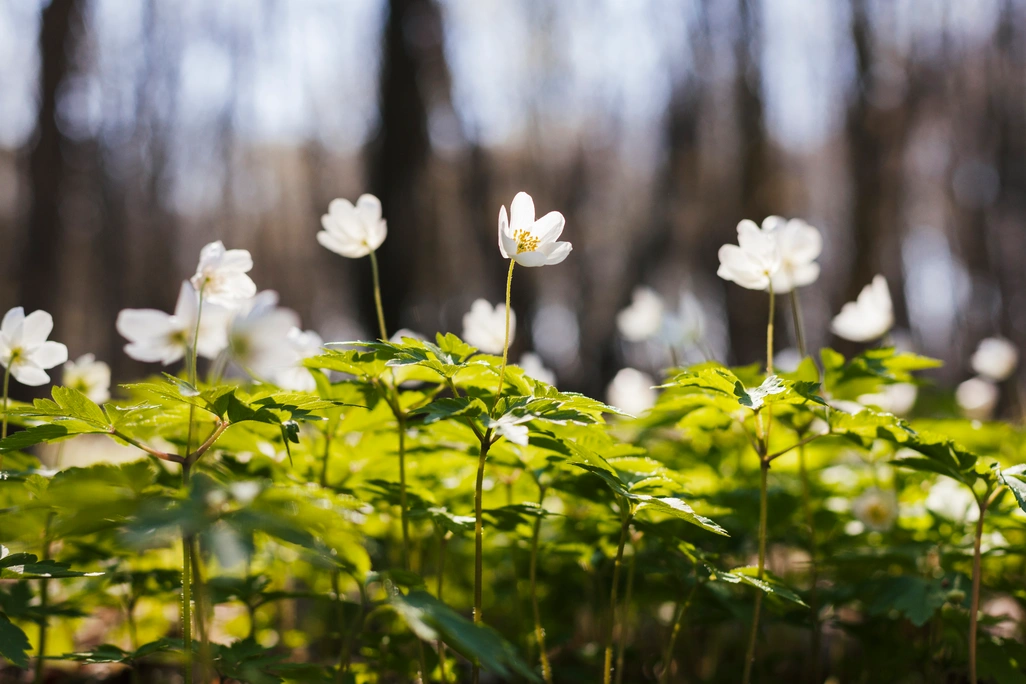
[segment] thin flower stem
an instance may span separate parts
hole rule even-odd
[[[629,526],[633,515],[626,509],[621,511],[622,521],[617,553],[615,560],[610,597],[610,613],[608,619],[608,623],[605,646],[603,677],[603,684],[611,684],[612,679],[613,637],[615,628],[617,599],[619,578],[622,562],[622,557]],[[629,505],[626,501],[621,501],[620,505],[625,507]]]
[[[483,506],[483,481],[485,465],[490,444],[490,430],[485,432],[480,443],[480,450],[475,489],[475,559],[474,582],[474,600],[473,619],[475,624],[481,624],[483,620],[482,611],[483,597]],[[480,664],[475,661],[472,668],[472,684],[478,684],[480,680]]]
[[[629,562],[626,590],[621,614],[622,622],[618,640],[616,663],[616,674],[615,678],[616,684],[621,684],[623,680],[623,674],[626,644],[628,640],[629,624],[629,613],[632,597],[636,566],[637,550],[636,544],[632,540],[632,555]]]
[[[439,602],[444,602],[443,596],[444,580],[444,569],[447,540],[446,532],[443,530],[439,537],[437,580],[436,596]],[[445,643],[440,638],[437,642],[437,649],[439,661],[440,679],[442,684],[448,684],[448,680],[445,668]]]
[[[401,522],[403,541],[402,554],[403,566],[405,570],[410,570],[409,553],[409,538],[407,508],[407,498],[405,468],[405,417],[400,409],[395,413],[398,424],[398,457],[399,461]]]
[[[320,487],[327,487],[328,482],[327,478],[330,455],[330,449],[335,426],[329,424],[325,426],[325,441],[320,478]]]
[[[202,568],[197,550],[197,541],[195,537],[189,537],[189,552],[191,559],[193,590],[195,605],[196,628],[199,634],[200,644],[200,673],[203,681],[209,681],[212,667],[208,636],[205,623],[205,607],[204,584],[202,576]]]
[[[182,606],[181,611],[184,669],[183,675],[185,684],[192,684],[193,678],[192,623],[192,598],[191,593],[192,585],[191,562],[191,555],[189,551],[189,538],[183,528],[182,541]],[[182,490],[187,492],[189,485],[191,464],[187,460],[182,465]]]
[[[10,368],[11,362],[10,360],[5,368],[3,386],[3,406],[2,433],[0,433],[0,438],[6,438],[8,426],[9,387],[11,373]],[[0,454],[0,464],[2,464],[2,454]]]
[[[758,566],[757,577],[761,580],[764,576],[766,549],[767,523],[768,505],[767,507],[769,461],[761,458],[760,465],[760,508]],[[752,624],[745,660],[743,683],[748,684],[751,679],[752,666],[754,662],[756,645],[763,592],[760,590],[756,595]]]
[[[688,595],[684,603],[679,606],[676,615],[669,639],[663,657],[663,667],[660,677],[660,684],[668,684],[669,678],[672,667],[672,657],[676,641],[683,624],[683,619],[688,609],[691,604],[698,587],[697,576],[695,583]]]
[[[821,438],[828,436],[833,433],[830,431],[817,434],[804,438],[792,445],[765,457],[766,461],[770,462],[796,448],[800,448],[803,449],[805,445]]]
[[[380,285],[379,269],[375,250],[370,250],[369,255],[372,270],[373,288],[376,311],[378,322],[380,338],[383,342],[388,340],[387,330],[384,317]]]
[[[802,500],[807,529],[810,559],[810,592],[809,599],[812,624],[811,652],[812,666],[812,681],[820,682],[820,660],[819,656],[820,628],[819,621],[817,547],[811,499],[810,484],[806,464],[804,443],[798,447],[799,459],[799,469],[802,491]]]
[[[44,678],[45,656],[47,641],[48,618],[46,614],[48,606],[49,594],[49,580],[45,578],[40,580],[40,616],[38,645],[34,676],[34,684],[41,684]],[[54,515],[51,511],[47,518],[44,529],[44,536],[42,548],[42,560],[49,560],[51,543],[50,532]]]
[[[540,655],[540,662],[544,681],[548,684],[552,684],[552,674],[545,644],[545,632],[541,622],[541,616],[538,601],[536,584],[538,547],[542,520],[542,516],[538,515],[535,520],[533,530],[531,545],[529,574],[530,588],[530,593],[535,625],[535,636]],[[544,486],[539,485],[539,509],[543,502],[546,490]]]
[[[775,296],[771,280],[768,286],[769,300],[769,313],[767,327],[766,354],[766,369],[767,375],[772,375],[774,371],[773,355],[774,349],[774,344]]]
[[[492,409],[497,405],[503,389],[505,372],[507,364],[510,339],[511,297],[511,286],[514,268],[516,261],[510,258],[510,264],[507,277],[505,300],[505,332],[502,361],[500,371],[498,384]]]
[[[801,359],[804,359],[807,355],[806,343],[805,342],[803,321],[797,287],[793,287],[790,292],[790,300],[795,331],[795,339]]]
[[[979,514],[975,529],[974,542],[973,567],[970,613],[969,642],[969,668],[970,684],[977,684],[977,637],[981,579],[981,550],[984,519],[988,507],[994,499],[989,492],[982,499],[978,499]]]

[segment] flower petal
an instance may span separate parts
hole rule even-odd
[[[172,316],[162,311],[151,309],[125,309],[120,312],[116,321],[116,330],[124,337],[132,342],[150,339],[166,335],[172,330]]]
[[[46,341],[30,352],[29,357],[31,362],[43,369],[47,369],[65,363],[68,359],[68,352],[67,348],[64,344],[52,341]]]
[[[524,192],[518,192],[510,206],[510,227],[514,233],[519,230],[529,230],[534,223],[535,219],[535,206],[532,197]]]
[[[516,254],[513,258],[516,262],[516,263],[526,267],[538,267],[546,265],[549,257],[542,251],[532,251],[530,252],[524,252]]]
[[[27,386],[39,386],[44,385],[50,382],[50,377],[44,370],[33,364],[22,362],[13,365],[11,369],[11,373],[18,382]]]
[[[327,249],[335,253],[348,258],[359,258],[367,255],[370,251],[368,246],[361,242],[356,242],[328,231],[324,230],[318,232],[316,236],[318,242]]]
[[[19,306],[10,309],[5,315],[0,326],[0,332],[6,335],[10,338],[14,338],[17,331],[17,336],[20,337],[20,332],[25,316],[23,307]]]
[[[541,246],[543,251],[547,257],[545,265],[555,265],[560,263],[565,260],[572,250],[572,246],[570,242],[557,242]]]
[[[356,203],[356,211],[365,222],[370,223],[376,223],[380,221],[382,217],[382,207],[379,199],[375,196],[371,194],[363,194],[358,199]]]
[[[37,310],[25,317],[23,324],[22,341],[25,346],[30,348],[41,344],[47,339],[53,328],[53,320],[51,315],[47,311]]]
[[[506,209],[504,205],[500,209],[498,220],[498,245],[502,256],[507,259],[516,251],[516,247],[515,243],[509,235],[509,227]]]
[[[541,244],[553,242],[559,238],[565,226],[565,218],[560,212],[552,211],[536,221],[532,227],[532,232],[538,239]]]

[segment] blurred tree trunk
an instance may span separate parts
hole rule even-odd
[[[435,232],[431,213],[423,210],[420,186],[431,153],[428,129],[428,104],[431,98],[430,87],[438,84],[429,78],[439,61],[444,65],[440,11],[432,0],[390,0],[388,19],[384,30],[380,85],[381,100],[379,132],[369,147],[368,174],[369,190],[381,200],[389,229],[388,238],[378,252],[381,267],[383,307],[389,334],[397,329],[404,304],[408,300],[418,262],[423,256],[417,247]],[[359,301],[362,317],[377,338],[369,264],[360,269],[358,287],[363,293]]]
[[[34,144],[29,161],[29,179],[32,195],[27,226],[28,233],[21,262],[19,303],[25,307],[27,312],[40,308],[53,312],[56,307],[59,292],[60,258],[63,229],[61,217],[62,193],[69,170],[66,155],[69,142],[60,130],[57,120],[58,90],[69,72],[81,32],[82,1],[78,0],[54,0],[42,12],[39,46],[40,62],[39,89],[39,105]]]

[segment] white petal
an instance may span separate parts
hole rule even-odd
[[[500,210],[498,220],[498,245],[502,256],[507,259],[516,252],[516,247],[515,243],[509,236],[509,228],[507,214],[504,204]]]
[[[122,336],[133,342],[166,335],[170,332],[172,325],[172,317],[164,312],[152,309],[125,309],[119,313],[116,323],[116,329]]]
[[[18,382],[27,386],[39,386],[44,385],[50,382],[50,377],[44,370],[33,364],[23,362],[14,364],[11,369],[11,373]]]
[[[20,333],[25,316],[23,307],[19,306],[10,309],[5,315],[0,326],[0,332],[6,335],[10,338],[21,337]]]
[[[183,321],[195,321],[198,305],[198,297],[197,292],[190,281],[183,281],[176,304],[174,312],[174,316]]]
[[[382,217],[382,209],[380,201],[377,197],[371,194],[363,194],[358,199],[356,203],[356,210],[364,221],[368,223],[376,223],[380,221]]]
[[[46,341],[30,352],[29,357],[34,364],[44,369],[48,369],[64,363],[68,360],[68,352],[67,348],[64,344],[52,341]]]
[[[532,251],[530,252],[524,252],[516,254],[513,258],[517,264],[527,267],[538,267],[546,265],[548,261],[548,257],[543,251]]]
[[[532,228],[532,232],[538,239],[541,244],[553,242],[559,238],[565,226],[565,218],[560,212],[552,211],[536,221]]]
[[[319,231],[316,236],[317,240],[322,246],[335,253],[348,258],[359,258],[365,256],[370,252],[369,248],[365,243],[343,238],[337,234],[330,232],[326,231]]]
[[[542,251],[548,256],[544,265],[555,265],[560,263],[565,260],[572,250],[572,245],[568,242],[558,242],[556,243],[551,243],[547,246],[543,246]]]
[[[228,270],[239,271],[245,273],[249,271],[253,268],[253,262],[251,254],[248,250],[242,249],[233,249],[225,252],[220,263],[220,268]]]
[[[41,310],[37,310],[25,317],[23,324],[22,342],[27,347],[32,347],[41,344],[47,339],[53,328],[53,320],[51,315],[47,312]]]
[[[535,220],[535,208],[533,200],[530,195],[524,192],[518,192],[510,206],[510,216],[511,220],[510,225],[511,229],[514,233],[519,230],[529,230]]]

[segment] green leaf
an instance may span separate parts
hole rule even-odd
[[[647,509],[661,512],[686,521],[708,531],[724,536],[729,536],[726,530],[710,519],[695,513],[691,507],[681,499],[673,497],[654,497],[646,495],[632,495],[634,499],[641,502],[636,506],[636,511]]]
[[[424,641],[441,640],[456,652],[506,681],[517,675],[532,682],[541,682],[539,678],[517,653],[515,647],[488,626],[476,624],[459,614],[427,592],[414,590],[405,596],[393,588],[391,599],[392,606],[417,636]]]
[[[0,654],[18,667],[23,668],[28,667],[28,652],[30,648],[30,643],[24,632],[10,621],[6,615],[0,614]]]
[[[488,413],[487,406],[478,398],[464,396],[464,397],[451,397],[436,399],[425,406],[410,412],[413,414],[425,416],[425,423],[430,424],[440,420],[452,418],[475,418]]]
[[[1002,470],[997,464],[993,464],[993,468],[1000,482],[1009,488],[1012,492],[1018,504],[1023,511],[1026,512],[1026,464],[1013,466]]]
[[[758,568],[754,566],[747,566],[733,569],[728,573],[718,573],[719,579],[730,581],[735,577],[742,583],[755,587],[768,594],[774,595],[802,606],[808,606],[799,596],[780,581],[764,570],[762,580],[758,576]]]

